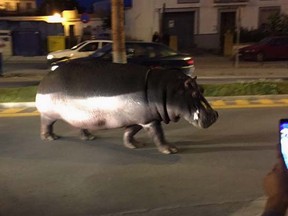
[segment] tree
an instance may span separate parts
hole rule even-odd
[[[269,17],[269,21],[268,25],[269,31],[273,34],[288,34],[288,15],[286,14],[281,14],[275,13]]]
[[[123,0],[112,0],[112,29],[113,49],[113,62],[116,63],[127,63],[126,53],[125,44],[124,23],[124,4]]]

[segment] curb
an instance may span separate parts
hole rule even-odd
[[[0,108],[34,108],[35,106],[35,102],[9,102],[5,103],[0,103]]]

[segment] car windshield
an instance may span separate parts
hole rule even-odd
[[[126,46],[127,51],[128,49],[128,54],[130,54],[130,52],[133,52],[134,57],[141,57],[150,58],[165,57],[178,55],[176,54],[178,53],[167,46],[162,44],[154,43],[127,43]]]
[[[89,56],[94,57],[99,57],[104,56],[102,55],[109,53],[107,52],[111,52],[112,48],[112,44],[109,43],[105,45],[101,48],[97,50],[92,54]]]
[[[81,43],[80,43],[72,47],[71,50],[75,50],[82,46],[82,45],[86,43],[87,42],[83,42]]]
[[[136,57],[143,57],[148,58],[163,57],[174,56],[178,54],[178,53],[167,46],[162,44],[152,43],[144,43],[140,42],[136,43],[128,43],[130,42],[126,43],[126,47],[127,55],[130,55],[132,51],[133,52],[133,56]],[[112,51],[112,44],[107,44],[92,54],[91,57],[100,57]]]
[[[265,38],[261,40],[256,44],[269,44],[270,43],[272,39],[270,38]]]

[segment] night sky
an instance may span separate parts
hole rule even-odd
[[[100,0],[76,0],[79,4],[80,6],[85,8],[88,9],[92,6],[93,3],[98,1]],[[37,7],[38,6],[39,6],[43,0],[36,0]]]
[[[88,10],[93,6],[91,5],[95,2],[102,1],[104,0],[76,0],[79,4],[82,7]],[[132,5],[132,0],[124,0],[125,7],[131,7]],[[43,0],[36,0],[37,5],[38,7]]]

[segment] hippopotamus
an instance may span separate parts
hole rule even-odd
[[[148,132],[160,152],[166,154],[176,153],[179,150],[174,146],[168,143],[165,139],[161,123],[177,122],[182,117],[197,128],[207,128],[217,120],[218,116],[217,111],[213,110],[203,95],[203,89],[196,83],[196,77],[192,77],[188,76],[176,69],[150,69],[144,66],[128,64],[120,64],[96,60],[87,59],[79,61],[75,60],[60,66],[54,71],[49,72],[41,81],[38,87],[35,104],[40,114],[41,124],[41,138],[44,140],[54,140],[59,138],[53,131],[53,124],[58,120],[63,120],[71,125],[80,129],[81,139],[86,140],[91,140],[95,138],[90,131],[94,130],[120,128],[125,128],[123,139],[125,146],[132,149],[142,146],[135,140],[134,135],[143,128]]]

